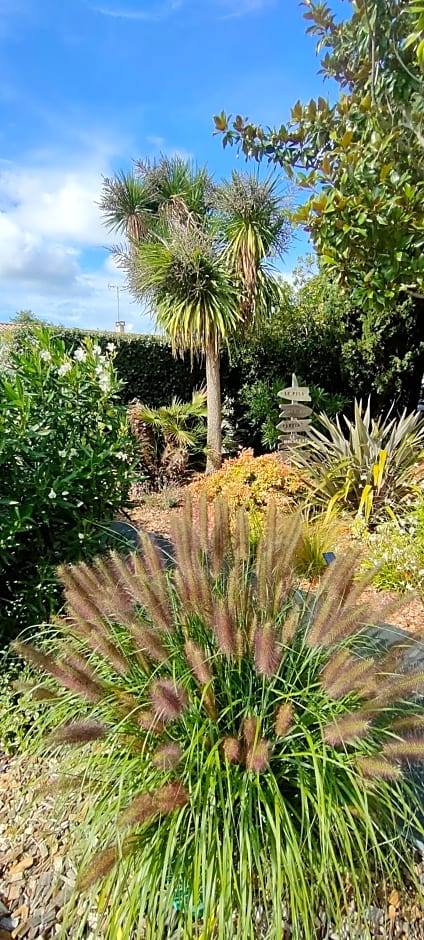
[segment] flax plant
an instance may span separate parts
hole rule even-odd
[[[37,709],[44,688],[46,696],[37,747],[53,749],[65,775],[67,800],[70,785],[85,796],[89,808],[80,825],[78,891],[88,891],[98,910],[98,937],[155,940],[167,937],[231,940],[280,939],[289,924],[294,940],[314,940],[320,931],[362,924],[362,937],[369,936],[365,912],[377,893],[414,878],[414,854],[407,841],[412,828],[421,832],[417,802],[405,777],[405,763],[424,759],[423,715],[419,697],[424,687],[424,671],[405,671],[406,642],[379,654],[363,626],[389,619],[390,610],[371,611],[362,594],[373,573],[355,579],[356,556],[344,556],[331,565],[314,595],[305,596],[297,589],[294,564],[302,532],[297,517],[283,523],[271,504],[260,541],[252,548],[247,514],[240,509],[235,529],[230,529],[228,507],[220,498],[214,505],[214,522],[203,503],[195,526],[190,501],[174,524],[175,569],[166,571],[161,556],[146,535],[139,553],[124,557],[116,553],[91,565],[66,566],[60,570],[67,603],[64,615],[51,626],[51,637],[35,646],[19,643],[16,648],[43,676],[36,683]],[[85,923],[79,902],[66,911],[62,936],[82,937]]]

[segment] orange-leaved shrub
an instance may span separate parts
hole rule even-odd
[[[278,509],[284,512],[291,512],[301,499],[306,490],[301,474],[286,462],[280,454],[274,453],[255,457],[252,449],[245,449],[236,457],[226,460],[218,471],[208,476],[203,476],[192,483],[189,489],[194,497],[204,493],[210,502],[219,496],[225,497],[230,513],[233,518],[241,506],[249,512],[251,525],[259,523],[271,501],[275,502]]]
[[[175,567],[169,572],[154,544],[145,535],[140,553],[61,568],[67,607],[47,640],[15,646],[45,676],[36,686],[37,709],[45,694],[41,747],[54,747],[68,782],[85,794],[87,811],[81,823],[81,890],[106,877],[100,936],[113,940],[118,924],[123,936],[194,938],[233,940],[281,939],[289,929],[293,940],[316,940],[318,922],[328,933],[356,928],[364,938],[370,936],[366,917],[379,885],[397,887],[415,874],[413,849],[406,843],[412,825],[422,834],[418,797],[411,794],[404,771],[407,762],[424,759],[424,711],[418,699],[424,688],[424,669],[406,670],[405,655],[414,638],[396,643],[389,652],[379,652],[363,624],[390,620],[391,607],[372,612],[362,594],[373,574],[356,578],[356,555],[341,556],[329,567],[315,594],[303,595],[297,588],[294,566],[300,535],[299,518],[279,518],[274,502],[269,508],[260,541],[252,548],[247,511],[240,509],[231,528],[227,502],[217,498],[212,529],[204,495],[194,527],[191,501],[174,521]],[[78,913],[69,933],[78,938]]]

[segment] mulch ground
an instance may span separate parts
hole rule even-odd
[[[63,912],[75,886],[76,870],[71,858],[72,831],[84,815],[84,803],[82,799],[68,811],[58,815],[53,795],[35,796],[35,785],[42,773],[47,774],[50,768],[0,754],[0,940],[13,940],[60,937],[72,939],[63,926]],[[390,940],[424,940],[424,923],[422,911],[413,898],[394,889],[384,903],[370,910],[370,923],[373,936]],[[182,511],[180,507],[169,508],[159,500],[149,499],[134,506],[130,513],[134,526],[171,538],[171,521],[174,514]],[[421,599],[413,598],[391,617],[391,622],[413,633],[421,633],[424,622],[424,605]],[[87,919],[84,935],[88,940],[101,939],[95,911],[89,912],[81,900],[81,918]],[[370,606],[383,600],[383,593],[369,589]],[[420,864],[418,870],[424,893],[424,864]],[[384,600],[396,599],[396,595],[384,591]],[[327,936],[336,940],[340,935],[329,932]]]

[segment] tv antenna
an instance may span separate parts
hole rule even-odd
[[[120,319],[120,292],[126,288],[121,285],[115,285],[108,283],[108,289],[116,291],[117,303],[117,319],[115,322],[116,329],[120,332],[124,332],[125,328],[125,321]]]

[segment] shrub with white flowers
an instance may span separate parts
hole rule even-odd
[[[47,329],[36,330],[19,347],[8,351],[7,370],[0,367],[0,470],[1,476],[0,569],[3,609],[0,619],[0,633],[10,634],[48,617],[57,604],[56,567],[59,563],[89,557],[99,549],[105,525],[126,503],[132,477],[133,449],[124,408],[116,402],[120,387],[113,366],[114,349],[103,351],[89,338],[70,355],[66,353],[64,342]]]

